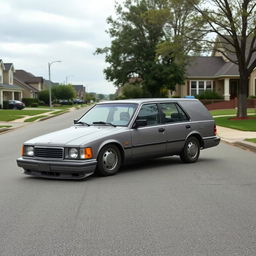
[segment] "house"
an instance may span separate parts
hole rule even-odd
[[[186,72],[186,80],[184,85],[177,85],[175,95],[183,97],[183,96],[190,95],[194,96],[208,90],[210,91],[214,91],[223,96],[225,100],[229,100],[237,97],[238,94],[239,74],[238,66],[230,61],[226,58],[227,54],[231,59],[236,59],[234,51],[230,50],[231,48],[227,42],[222,42],[219,37],[217,37],[212,55],[213,56],[200,56],[190,57]],[[256,96],[256,70],[254,70],[249,77],[249,81],[248,96]],[[250,40],[248,43],[248,48],[249,46]]]
[[[75,88],[76,95],[75,97],[83,100],[85,98],[86,92],[85,87],[82,85],[73,85],[74,90]]]
[[[44,78],[39,76],[36,76],[24,70],[16,70],[15,74],[14,75],[14,80],[15,84],[23,88],[25,92],[24,93],[24,98],[37,98],[39,92],[48,88],[48,84]]]
[[[14,65],[11,63],[3,63],[3,62],[0,58],[0,108],[4,107],[3,106],[3,102],[9,100],[21,100],[23,96],[23,89],[20,87],[14,84],[14,71],[15,73]]]

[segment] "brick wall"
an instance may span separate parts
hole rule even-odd
[[[201,100],[201,102],[205,105],[208,110],[226,109],[232,109],[237,107],[237,98],[236,98],[229,101],[217,100]],[[256,108],[256,99],[248,99],[247,103],[247,107],[250,108]]]

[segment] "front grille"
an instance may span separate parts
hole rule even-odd
[[[45,148],[35,147],[34,153],[35,157],[46,158],[50,158],[63,159],[63,148]]]

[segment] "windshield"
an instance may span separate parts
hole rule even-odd
[[[90,125],[106,125],[123,126],[127,126],[129,123],[137,107],[137,104],[121,103],[110,103],[108,104],[103,104],[97,105],[87,112],[79,121]]]

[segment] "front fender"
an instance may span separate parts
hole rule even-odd
[[[115,144],[119,146],[122,150],[121,154],[122,153],[124,153],[124,148],[122,144],[118,141],[113,139],[108,139],[110,140],[107,140],[101,143],[98,148],[97,155],[97,157],[99,153],[103,147],[109,144]]]

